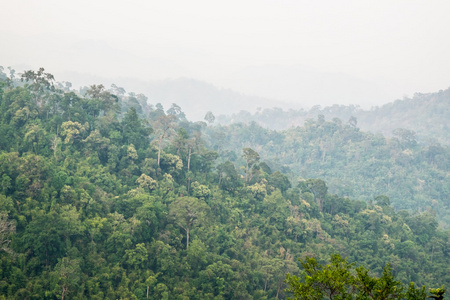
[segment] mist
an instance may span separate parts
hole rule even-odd
[[[188,111],[192,105],[196,110],[214,110],[218,97],[223,104],[225,94],[231,95],[243,105],[232,105],[230,109],[237,110],[268,106],[310,107],[314,105],[353,104],[368,108],[421,92],[433,92],[450,87],[450,60],[448,56],[450,48],[448,16],[450,5],[447,1],[376,1],[277,1],[263,0],[215,2],[209,1],[94,1],[60,1],[46,0],[35,2],[21,0],[1,4],[0,35],[2,41],[0,65],[13,67],[18,71],[43,67],[60,81],[72,81],[76,86],[111,82],[121,85],[128,91],[145,93],[151,101],[168,103],[183,100]],[[191,86],[197,88],[185,100],[155,92],[155,83],[181,82],[202,82]]]

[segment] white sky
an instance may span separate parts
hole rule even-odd
[[[256,67],[261,73],[277,70],[280,77],[306,72],[342,74],[375,86],[385,98],[379,100],[386,102],[417,92],[433,92],[450,87],[450,1],[383,1],[364,1],[242,0],[238,1],[190,0],[143,1],[89,0],[68,1],[58,0],[0,0],[0,65],[7,66],[34,68],[43,67],[48,71],[57,75],[67,71],[75,71],[105,77],[127,76],[150,80],[184,76],[202,80],[248,93],[273,96],[281,86],[274,84],[273,90],[263,90],[249,70]],[[287,95],[283,98],[294,101],[295,95]]]

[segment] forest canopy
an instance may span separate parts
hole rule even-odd
[[[448,183],[443,183],[447,177],[449,152],[445,146],[425,147],[400,138],[392,139],[363,132],[353,125],[327,121],[320,117],[290,131],[268,131],[256,125],[233,124],[227,127],[213,125],[214,119],[210,114],[205,122],[189,122],[177,103],[166,109],[159,103],[148,103],[147,97],[114,85],[108,88],[99,83],[73,91],[70,83],[59,83],[42,68],[37,71],[0,73],[0,299],[279,299],[287,297],[286,273],[299,275],[303,266],[298,260],[310,258],[323,265],[327,265],[331,253],[339,252],[347,261],[371,270],[370,278],[383,278],[387,263],[396,281],[407,286],[414,281],[416,288],[450,286],[450,231],[438,223],[448,222],[441,213],[448,211]],[[375,192],[374,183],[399,189],[393,196]],[[381,176],[390,170],[392,174],[386,183]],[[305,168],[317,171],[310,177],[305,176]],[[409,190],[401,184],[401,179],[414,186]],[[295,156],[297,164],[283,162]],[[356,163],[364,169],[355,172]],[[361,194],[354,192],[364,186]]]

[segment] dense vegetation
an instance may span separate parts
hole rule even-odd
[[[411,282],[407,288],[399,281],[395,279],[389,263],[385,266],[380,277],[372,276],[369,270],[362,266],[356,267],[338,254],[332,254],[330,263],[323,265],[313,258],[308,257],[301,261],[303,269],[301,277],[289,274],[286,276],[289,283],[289,290],[294,296],[294,298],[287,298],[298,300],[346,299],[351,300],[368,300],[395,299],[418,300],[425,300],[426,298],[439,299],[444,299],[444,295],[446,290],[443,286],[439,288],[429,289],[429,294],[427,298],[427,295],[426,287],[418,288]]]
[[[294,180],[310,178],[321,178],[327,181],[331,192],[342,196],[369,201],[376,195],[387,195],[395,208],[422,212],[431,209],[437,212],[442,225],[448,227],[450,223],[450,147],[436,143],[422,145],[416,141],[414,132],[404,129],[396,129],[394,138],[387,138],[380,134],[375,134],[361,131],[354,122],[346,123],[336,118],[327,122],[322,114],[315,119],[308,119],[304,125],[282,131],[267,130],[253,122],[249,124],[238,123],[225,126],[210,127],[207,131],[208,139],[213,148],[233,161],[240,162],[239,153],[243,147],[250,147],[258,152],[273,169],[284,170]]]
[[[339,252],[353,262],[367,266],[376,275],[380,275],[386,263],[391,263],[393,273],[401,282],[434,287],[450,284],[450,232],[439,228],[433,208],[417,212],[392,209],[388,196],[376,195],[368,202],[328,193],[327,183],[320,179],[305,179],[292,184],[282,169],[270,168],[263,149],[246,147],[234,153],[224,151],[224,146],[208,147],[215,140],[209,137],[204,141],[206,122],[190,123],[176,103],[165,112],[161,105],[149,105],[145,96],[127,92],[116,85],[107,90],[101,85],[93,85],[78,92],[72,91],[69,83],[56,83],[52,75],[42,70],[23,72],[20,82],[12,74],[0,76],[0,299],[275,299],[285,297],[286,273],[299,274],[298,258],[312,256],[324,263],[332,252]],[[360,138],[366,136],[357,130],[341,127]],[[273,147],[281,146],[281,141],[273,141]]]

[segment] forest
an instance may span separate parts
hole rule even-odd
[[[265,128],[283,130],[302,125],[309,119],[314,119],[321,115],[330,120],[338,118],[344,122],[356,125],[361,129],[376,134],[380,133],[387,137],[393,137],[399,128],[406,129],[414,132],[416,141],[429,145],[437,143],[448,145],[450,140],[450,129],[448,123],[450,116],[450,88],[433,93],[415,93],[413,97],[405,97],[389,103],[369,109],[364,109],[357,105],[335,105],[323,107],[317,104],[309,109],[294,109],[284,110],[278,107],[259,109],[253,114],[244,110],[230,115],[220,114],[216,120],[220,123],[226,125],[233,123],[247,123],[255,122]]]
[[[403,128],[395,129],[392,137],[386,137],[379,133],[366,132],[357,127],[357,120],[351,118],[347,121],[336,118],[327,121],[324,115],[320,114],[315,118],[307,119],[303,125],[283,130],[275,130],[267,129],[254,122],[215,126],[206,128],[206,137],[215,150],[237,163],[242,161],[238,154],[243,147],[250,147],[259,153],[270,167],[281,170],[292,180],[296,181],[311,178],[320,178],[326,181],[331,193],[344,197],[368,201],[379,195],[388,196],[395,209],[422,212],[431,210],[436,212],[441,226],[448,228],[450,221],[450,182],[449,178],[450,162],[449,146],[436,141],[426,144],[418,142],[414,131]]]
[[[0,299],[273,299],[300,298],[300,276],[312,265],[325,268],[327,263],[340,265],[353,272],[359,270],[369,284],[388,282],[409,293],[400,296],[409,299],[425,299],[425,293],[450,285],[450,188],[449,184],[450,156],[448,146],[439,143],[423,144],[417,141],[413,130],[399,128],[393,137],[362,131],[354,120],[326,119],[322,113],[298,126],[283,130],[266,129],[254,122],[216,125],[213,112],[206,113],[204,122],[190,122],[177,103],[166,109],[159,103],[149,103],[145,95],[128,92],[122,87],[97,84],[75,90],[69,82],[59,82],[42,68],[17,74],[11,69],[0,69]],[[326,297],[311,286],[309,292]],[[354,271],[351,263],[362,267]]]

